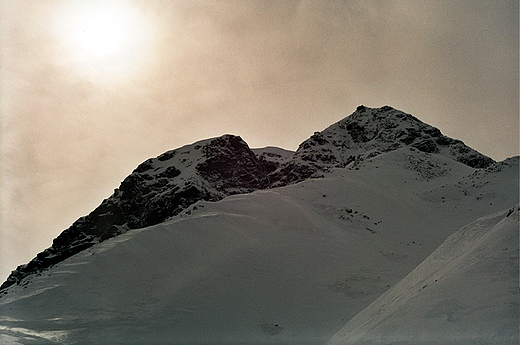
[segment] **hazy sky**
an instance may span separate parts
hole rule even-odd
[[[293,150],[310,135],[347,116],[360,104],[375,107],[386,105],[408,112],[498,161],[518,153],[518,91],[518,1],[322,0],[295,1],[283,0],[161,0],[76,1],[72,0],[1,0],[0,139],[0,279],[50,245],[55,237],[80,216],[90,213],[143,160],[188,143],[228,133],[241,135],[252,147],[277,146]]]

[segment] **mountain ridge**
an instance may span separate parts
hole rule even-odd
[[[281,183],[290,183],[308,178],[312,176],[317,177],[332,168],[344,168],[351,164],[355,165],[364,160],[392,150],[407,146],[415,148],[422,152],[439,154],[453,159],[474,168],[485,168],[494,163],[494,160],[465,145],[462,141],[450,138],[442,134],[440,130],[421,121],[412,115],[395,109],[389,106],[384,106],[380,108],[370,108],[360,105],[354,113],[319,132],[315,132],[311,137],[300,144],[294,155],[292,160],[284,164],[278,169]]]
[[[484,168],[494,164],[493,160],[464,145],[461,141],[446,137],[436,128],[422,122],[413,116],[388,106],[373,108],[359,106],[354,113],[305,140],[294,153],[277,148],[252,149],[238,136],[226,134],[220,137],[202,140],[162,154],[144,161],[127,177],[122,181],[120,186],[91,213],[80,218],[53,240],[52,246],[40,253],[26,265],[18,266],[0,287],[0,292],[14,284],[19,284],[26,276],[37,273],[100,242],[134,229],[157,224],[179,213],[199,200],[216,201],[230,195],[248,193],[258,190],[280,187],[300,182],[310,178],[322,177],[333,169],[359,166],[361,162],[384,153],[404,147],[411,147],[423,152],[439,154],[474,168]]]
[[[463,316],[470,310],[481,310],[475,320],[489,328],[513,334],[519,330],[502,319],[518,301],[506,293],[511,285],[517,293],[517,279],[505,277],[498,286],[490,278],[510,270],[518,255],[517,251],[506,250],[518,232],[511,206],[518,204],[519,156],[477,170],[448,156],[425,152],[406,144],[397,149],[364,156],[344,167],[318,165],[322,178],[310,178],[283,186],[230,195],[217,201],[197,201],[156,225],[132,229],[102,241],[6,288],[0,299],[0,342],[23,345],[64,343],[69,344],[219,344],[324,345],[375,301],[403,284],[411,287],[411,298],[424,296],[435,289],[438,300],[425,312],[428,322],[445,323],[445,327],[432,327],[430,343],[450,335],[444,329],[474,329]],[[480,219],[496,219],[496,212],[509,220],[503,237],[492,231],[485,235],[491,241],[475,247],[477,253],[485,253],[491,242],[496,250],[490,252],[506,259],[491,265],[479,265],[483,279],[478,279],[466,289],[456,289],[459,275],[448,273],[468,270],[465,261],[440,275],[456,285],[421,279],[405,284],[407,275],[417,268],[453,234]],[[217,185],[198,177],[197,165],[206,161],[204,145],[211,143],[209,138],[195,151],[193,144],[168,153],[159,160],[155,158],[140,167],[132,178],[143,193],[143,206],[174,188],[210,186],[215,194],[237,189],[237,185],[223,185],[217,174]],[[246,151],[242,169],[225,173],[226,167],[236,168],[222,149],[215,156],[229,180],[243,181],[245,190],[260,181],[253,181],[249,172],[258,162]],[[256,155],[281,167],[296,154],[274,148],[252,149]],[[422,334],[419,319],[405,318],[401,325],[411,331],[415,322],[420,330],[408,333],[413,336]],[[455,263],[450,257],[466,249],[455,241],[452,246],[456,252],[445,251],[445,260]],[[488,300],[504,301],[490,308],[501,318],[487,316]],[[467,344],[497,343],[485,337],[475,338]],[[172,165],[176,168],[166,182],[157,182]],[[265,170],[267,184],[279,168]],[[236,137],[216,142],[230,144]],[[480,299],[481,292],[486,292],[490,298]],[[487,227],[481,227],[479,233],[488,233]],[[143,207],[142,214],[149,214],[148,207]],[[473,299],[475,306],[463,301]]]

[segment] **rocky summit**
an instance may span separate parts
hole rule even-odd
[[[411,115],[388,106],[380,108],[369,108],[361,105],[349,116],[320,132],[316,132],[301,144],[292,158],[280,166],[271,179],[275,185],[282,185],[303,180],[310,177],[318,177],[333,168],[343,168],[351,165],[355,165],[369,158],[404,147],[411,147],[426,153],[438,154],[462,163],[474,168],[485,168],[494,163],[492,159],[480,153],[465,145],[462,141],[450,138],[442,134],[440,130],[423,122]]]
[[[38,273],[94,245],[133,229],[142,228],[160,223],[176,215],[198,201],[217,201],[234,194],[244,194],[259,190],[289,185],[311,178],[318,178],[335,168],[354,168],[364,160],[407,146],[426,153],[440,155],[474,168],[485,168],[493,164],[493,160],[468,147],[461,141],[444,136],[438,129],[422,122],[413,116],[388,106],[373,108],[359,106],[354,113],[320,132],[316,132],[301,144],[295,153],[277,148],[251,149],[239,136],[227,135],[194,143],[165,153],[155,158],[151,158],[140,164],[100,206],[86,216],[80,218],[54,240],[52,246],[40,253],[27,264],[17,267],[0,287],[1,291],[14,284],[18,284],[29,275]]]

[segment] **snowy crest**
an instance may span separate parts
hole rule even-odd
[[[332,168],[343,168],[356,165],[365,160],[387,152],[406,147],[411,147],[426,153],[438,154],[454,160],[474,168],[484,168],[495,162],[490,158],[485,156],[465,145],[462,141],[453,139],[443,135],[440,130],[423,122],[411,115],[388,106],[377,108],[369,108],[361,105],[349,116],[320,132],[316,132],[301,144],[292,159],[283,164],[273,176],[273,186],[279,186],[301,181],[311,177],[319,177]]]
[[[88,215],[79,219],[55,239],[52,246],[39,254],[26,265],[19,266],[2,285],[0,290],[17,283],[27,275],[39,272],[95,244],[133,229],[154,225],[162,222],[166,219],[177,214],[199,200],[216,201],[230,195],[247,193],[267,187],[267,174],[278,167],[278,162],[264,158],[259,159],[243,140],[239,136],[226,135],[201,141],[165,153],[155,158],[149,159],[139,165],[120,185],[109,198],[105,199],[97,208]]]
[[[296,154],[301,160],[314,162],[328,166],[343,167],[356,160],[369,158],[379,154],[407,146],[413,147],[423,152],[439,154],[450,158],[475,168],[484,168],[493,163],[492,159],[481,154],[465,145],[462,141],[449,138],[443,135],[440,130],[423,122],[411,115],[387,106],[380,108],[370,108],[360,105],[353,114],[327,128],[321,132],[317,132],[301,144]]]
[[[334,168],[352,167],[383,153],[406,147],[410,147],[429,154],[437,154],[475,168],[485,168],[495,162],[491,159],[466,146],[463,142],[444,136],[438,129],[424,123],[412,116],[388,106],[373,109],[360,105],[354,113],[324,130],[316,133],[302,143],[295,153],[272,147],[252,150],[240,136],[229,135],[203,140],[165,153],[155,158],[150,158],[138,166],[121,184],[109,198],[88,215],[79,219],[55,239],[52,246],[39,254],[26,265],[19,266],[2,286],[0,290],[19,282],[27,275],[38,272],[105,240],[134,229],[155,225],[179,213],[198,201],[218,201],[229,195],[249,193],[258,190],[290,185],[310,178],[321,177]]]

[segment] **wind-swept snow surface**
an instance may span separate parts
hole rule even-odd
[[[228,197],[218,202],[199,201],[180,214],[159,225],[132,230],[96,245],[36,275],[26,278],[22,284],[11,286],[0,299],[0,339],[25,344],[165,344],[324,344],[345,324],[416,267],[453,232],[489,211],[493,212],[518,201],[515,193],[494,195],[491,190],[506,190],[516,183],[518,165],[511,163],[495,171],[482,172],[443,157],[406,148],[383,154],[365,161],[355,169],[336,169],[324,178],[266,191]],[[442,317],[442,302],[438,314],[430,314],[433,320]]]
[[[518,206],[510,209],[481,218],[453,234],[431,255],[404,279],[393,287],[350,321],[329,343],[330,345],[365,344],[519,344],[519,305],[518,270],[519,258],[518,243],[519,239]]]
[[[385,294],[408,289],[407,280],[399,282],[422,263],[418,272],[436,271],[412,283],[410,293],[400,301],[417,301],[426,293],[438,291],[429,301],[436,301],[426,320],[458,336],[471,320],[473,329],[496,331],[496,326],[482,324],[488,312],[504,321],[516,306],[507,305],[508,298],[490,300],[475,312],[468,304],[481,290],[458,289],[457,277],[477,288],[474,278],[500,295],[508,296],[514,276],[495,271],[509,255],[518,255],[518,239],[502,235],[518,216],[514,211],[494,214],[518,204],[518,157],[497,163],[407,114],[386,106],[377,110],[360,106],[354,114],[305,141],[295,153],[271,147],[251,150],[241,138],[227,135],[189,145],[143,162],[108,199],[87,216],[77,221],[54,241],[53,246],[13,272],[0,291],[0,343],[27,344],[326,344],[338,331],[370,312],[369,305]],[[451,234],[480,218],[485,217],[439,249],[442,255],[424,268],[424,262]],[[511,326],[505,321],[499,339],[510,340]],[[484,258],[501,254],[496,267]],[[417,324],[410,322],[405,328],[411,336]],[[454,272],[450,266],[462,262],[460,271]],[[479,339],[490,340],[482,333],[472,332]],[[344,341],[340,332],[334,339]],[[484,264],[469,265],[480,259]]]

